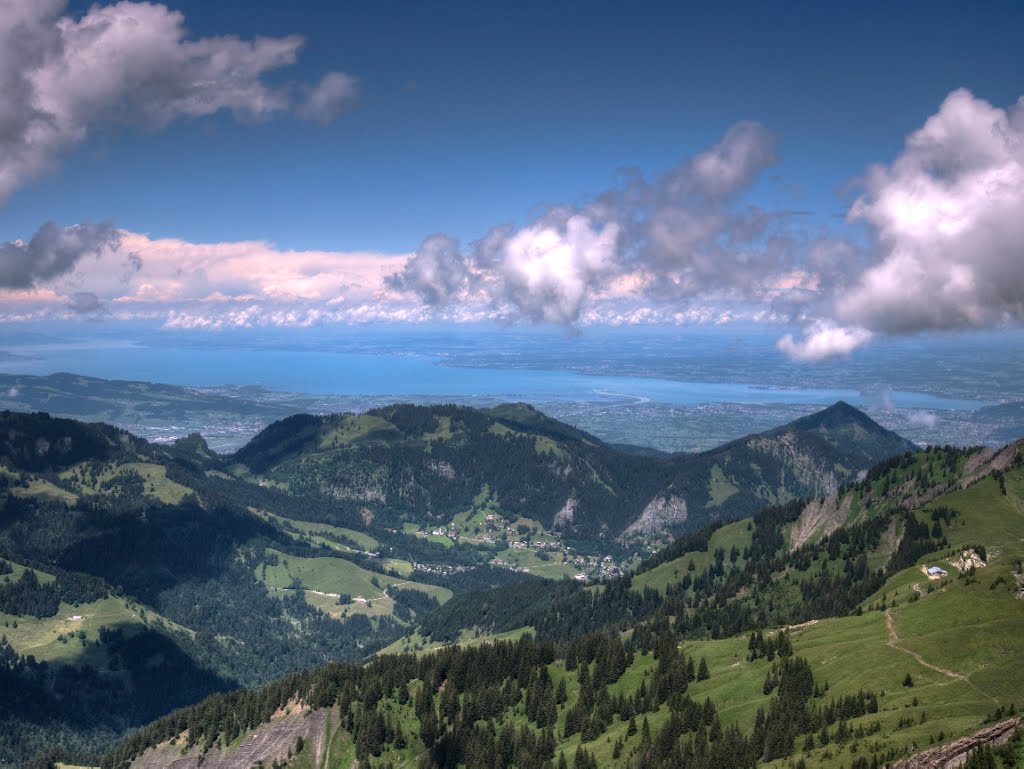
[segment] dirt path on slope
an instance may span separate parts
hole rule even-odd
[[[968,684],[977,692],[991,701],[998,704],[999,700],[984,692],[967,677],[954,671],[934,665],[928,662],[918,653],[898,645],[900,640],[896,630],[894,620],[890,609],[885,610],[886,625],[889,638],[887,643],[889,647],[907,654],[916,660],[922,666],[955,680],[961,681]]]
[[[962,675],[951,670],[939,667],[925,661],[921,655],[911,650],[898,645],[899,639],[891,612],[888,608],[885,613],[886,623],[889,639],[887,644],[889,647],[907,654],[914,658],[918,663],[927,668],[940,673],[950,678],[970,683],[969,679]]]
[[[787,625],[785,629],[788,632],[801,629],[815,625],[820,621],[817,619],[814,619],[801,623],[793,625]]]

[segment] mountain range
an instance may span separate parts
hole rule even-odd
[[[769,504],[830,493],[882,459],[914,448],[913,444],[878,426],[861,412],[841,402],[828,409],[766,433],[750,436],[705,453],[655,456],[608,445],[590,435],[548,417],[526,404],[510,404],[482,410],[456,406],[394,406],[357,415],[295,416],[270,426],[227,460],[259,477],[300,492],[330,497],[355,520],[357,514],[391,527],[422,519],[443,524],[470,507],[482,493],[506,519],[528,518],[569,538],[586,541],[623,540],[697,527],[710,520],[736,518]]]
[[[453,765],[498,760],[483,735],[489,727],[499,748],[512,729],[504,765],[557,766],[562,753],[574,765],[674,766],[689,751],[732,750],[747,763],[789,756],[808,722],[817,725],[810,696],[786,718],[792,744],[767,749],[760,734],[790,674],[824,685],[794,633],[770,631],[779,626],[840,623],[874,613],[888,622],[898,607],[944,600],[908,583],[924,557],[946,550],[1003,578],[995,587],[1015,588],[1016,519],[999,522],[956,497],[984,492],[1020,516],[1020,446],[999,451],[917,448],[843,403],[797,421],[702,454],[665,455],[608,444],[519,403],[485,409],[397,405],[360,414],[290,417],[273,424],[233,455],[219,456],[197,435],[156,446],[110,426],[15,412],[0,413],[0,572],[4,690],[19,693],[0,706],[0,756],[10,764],[59,744],[65,758],[84,760],[108,750],[103,765],[168,766],[172,751],[188,765],[294,765]],[[765,648],[759,693],[761,727],[739,686],[724,701],[703,683],[728,673],[725,654],[751,632]],[[911,745],[886,720],[866,758],[907,755]],[[498,664],[488,654],[502,657],[501,680],[451,679],[452,667]],[[707,690],[701,749],[685,689]],[[941,592],[960,597],[977,588],[949,568]],[[847,729],[875,728],[856,723],[884,693],[865,691]],[[212,694],[214,698],[157,721],[114,749],[124,732]],[[461,711],[492,688],[500,697],[471,720]],[[819,739],[801,760],[836,766]],[[996,670],[1016,647],[1012,638],[981,667]],[[387,646],[402,656],[356,665]],[[894,579],[905,589],[895,607],[886,602]],[[944,737],[964,734],[972,721],[944,726]],[[221,694],[242,685],[251,693]]]

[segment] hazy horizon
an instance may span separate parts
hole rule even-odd
[[[0,297],[0,370],[78,373],[202,386],[262,384],[280,391],[358,396],[509,397],[583,403],[604,386],[669,406],[754,402],[758,388],[808,392],[781,401],[812,405],[835,393],[894,412],[920,437],[968,444],[982,435],[964,427],[979,406],[1024,401],[1019,385],[1024,258],[1024,105],[1020,88],[1022,10],[908,4],[896,9],[823,6],[670,8],[523,4],[503,11],[457,5],[268,4],[19,2],[0,12],[1,84],[9,95],[0,111]],[[324,353],[374,355],[348,380]],[[398,364],[408,356],[431,359],[449,370]],[[678,382],[717,385],[706,393],[681,393]],[[557,387],[524,370],[557,372]],[[519,372],[488,382],[482,368]]]
[[[395,402],[438,403],[455,402],[478,407],[522,400],[608,440],[677,451],[704,450],[749,433],[770,428],[843,400],[864,410],[883,425],[919,443],[999,445],[1024,427],[1018,418],[989,414],[992,405],[1024,402],[1024,362],[1006,361],[1007,340],[1021,342],[1021,334],[934,335],[874,345],[851,358],[819,363],[792,362],[775,354],[773,335],[758,327],[683,329],[600,328],[578,338],[543,330],[400,326],[346,329],[344,335],[332,331],[246,330],[205,334],[138,327],[131,333],[71,334],[66,328],[35,325],[33,334],[0,337],[0,375],[71,373],[111,379],[194,387],[274,405],[284,411],[361,411]],[[117,423],[145,437],[164,440],[196,430],[207,435],[220,451],[237,448],[269,421],[268,417],[240,422],[199,412],[188,420],[121,421]],[[31,407],[10,390],[0,393],[0,408]]]

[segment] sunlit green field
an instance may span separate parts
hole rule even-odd
[[[386,593],[387,588],[394,586],[422,591],[434,597],[442,604],[452,597],[451,591],[442,587],[409,581],[369,571],[346,559],[326,557],[305,558],[289,555],[273,550],[267,550],[279,560],[276,565],[263,564],[255,568],[255,573],[273,594],[299,588],[308,602],[336,617],[364,614],[374,616],[392,614],[395,602]],[[352,602],[343,606],[337,603],[340,595],[350,595]]]
[[[107,664],[107,653],[103,646],[98,644],[100,627],[121,628],[129,632],[150,627],[185,633],[189,631],[148,608],[124,598],[109,596],[97,601],[75,605],[61,603],[56,616],[40,618],[29,616],[0,613],[0,631],[19,654],[32,656],[41,661],[105,668]],[[13,562],[14,572],[6,576],[18,580],[24,568]],[[52,582],[54,576],[35,570],[40,582]]]
[[[727,556],[732,548],[736,547],[741,554],[736,563],[742,567],[745,562],[742,557],[742,551],[751,544],[752,534],[748,527],[751,523],[751,519],[743,519],[722,527],[712,534],[708,550],[688,553],[659,565],[655,568],[634,577],[632,583],[633,589],[641,593],[645,587],[653,588],[663,595],[667,585],[677,583],[684,577],[692,560],[694,567],[692,576],[698,575],[714,563],[714,551],[721,547]]]

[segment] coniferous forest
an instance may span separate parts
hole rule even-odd
[[[0,705],[5,760],[126,767],[137,761],[228,755],[268,729],[281,750],[263,755],[263,765],[297,765],[335,751],[366,767],[726,767],[777,761],[868,767],[899,761],[913,750],[900,734],[929,727],[921,671],[865,680],[857,686],[833,678],[801,633],[830,622],[870,622],[901,652],[893,612],[937,604],[946,590],[978,590],[977,568],[992,559],[975,510],[955,495],[977,487],[1002,505],[1019,498],[1020,453],[1013,446],[1001,455],[947,447],[901,453],[817,498],[793,498],[734,521],[695,520],[636,560],[627,573],[595,581],[545,579],[488,563],[487,550],[412,534],[366,506],[337,505],[322,487],[320,459],[306,484],[267,471],[288,454],[292,474],[318,455],[304,448],[325,422],[304,420],[279,424],[252,447],[253,465],[227,464],[195,437],[159,448],[110,428],[12,413],[6,440],[0,559],[0,611],[5,618],[0,675],[10,695]],[[927,589],[904,581],[931,557],[964,551],[976,559]],[[432,434],[462,410],[409,410],[416,419],[372,426],[408,436]],[[365,488],[388,499],[393,492],[373,484],[375,454],[332,444],[346,435],[330,422],[327,454],[366,464]],[[46,463],[25,448],[34,440],[36,422],[51,446]],[[421,502],[430,511],[465,502],[430,492]],[[25,639],[52,632],[41,658],[24,651]],[[93,630],[79,624],[101,610],[118,619]],[[454,469],[469,461],[431,448],[430,456]],[[492,495],[477,515],[505,516]],[[911,709],[894,720],[894,689]],[[951,734],[944,726],[926,735],[938,745]],[[984,718],[1016,717],[1008,703]],[[557,426],[541,420],[544,439],[555,440]],[[555,455],[530,449],[543,466]]]

